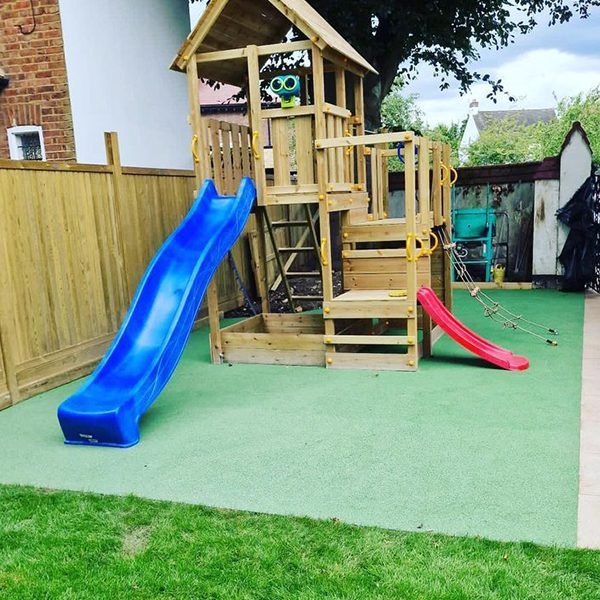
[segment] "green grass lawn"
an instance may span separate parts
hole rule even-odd
[[[234,599],[327,598],[492,599],[597,599],[600,588],[600,552],[538,546],[530,543],[506,543],[425,533],[410,533],[346,525],[336,521],[246,513],[144,499],[52,491],[0,485],[0,598],[7,600],[130,598]]]

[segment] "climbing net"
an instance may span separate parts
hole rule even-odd
[[[455,269],[456,275],[466,286],[471,296],[482,306],[485,316],[496,322],[500,323],[504,328],[509,329],[519,330],[539,339],[553,346],[557,346],[557,341],[546,335],[557,336],[558,331],[536,322],[529,320],[518,314],[512,312],[494,300],[481,289],[473,279],[456,248],[456,244],[452,242],[443,225],[437,231],[444,249]]]

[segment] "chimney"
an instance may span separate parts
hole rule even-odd
[[[474,115],[478,113],[479,111],[479,102],[474,99],[470,101],[469,108],[469,113],[470,115]]]

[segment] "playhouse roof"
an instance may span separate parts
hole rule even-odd
[[[361,72],[377,72],[321,15],[304,0],[211,0],[195,27],[180,49],[171,66],[173,70],[185,71],[190,55],[199,52],[210,52],[242,48],[251,45],[263,45],[283,42],[293,25],[323,50],[327,49],[341,58],[349,61]],[[240,86],[244,79],[247,70],[245,62],[240,56],[240,60],[203,64],[200,76]]]

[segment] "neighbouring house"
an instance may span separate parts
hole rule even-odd
[[[535,109],[503,110],[480,111],[478,102],[474,100],[470,103],[469,110],[469,114],[461,140],[459,148],[459,156],[461,161],[466,160],[466,151],[470,144],[476,141],[485,130],[493,123],[505,120],[510,119],[521,125],[527,126],[542,122],[547,123],[556,117],[555,110],[551,108]]]
[[[0,159],[24,159],[105,163],[103,131],[118,131],[122,163],[134,166],[189,168],[192,162],[189,149],[189,129],[185,116],[188,112],[186,82],[168,68],[182,40],[189,32],[188,0],[10,0],[1,0],[0,5]]]

